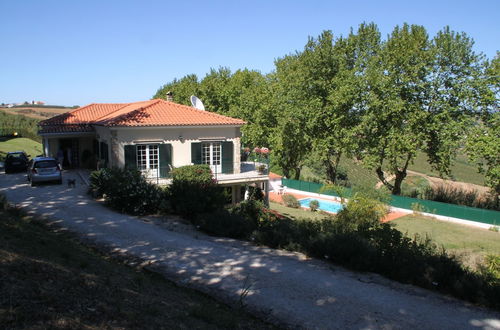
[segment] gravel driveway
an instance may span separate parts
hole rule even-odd
[[[316,260],[307,259],[304,255],[253,246],[248,243],[230,239],[213,238],[202,234],[191,234],[177,231],[175,226],[159,226],[154,222],[113,212],[86,196],[86,187],[78,179],[76,188],[68,188],[65,184],[30,187],[22,174],[0,176],[0,193],[6,194],[8,200],[31,212],[45,216],[55,223],[99,244],[130,254],[153,263],[156,270],[162,272],[166,277],[186,286],[194,287],[236,306],[242,301],[248,309],[268,319],[291,327],[302,328],[363,329],[500,329],[500,314],[490,310],[478,308],[457,300],[418,288],[393,282],[376,275],[356,273]],[[76,173],[65,173],[65,178],[76,177]]]

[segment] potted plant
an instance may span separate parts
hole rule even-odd
[[[258,174],[263,175],[261,174],[265,174],[266,169],[266,165],[262,164],[257,167]]]

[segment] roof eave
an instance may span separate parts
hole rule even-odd
[[[114,125],[94,124],[94,126],[106,127],[110,129],[133,129],[156,128],[201,128],[205,127],[216,128],[241,127],[246,124],[189,124],[155,125]]]

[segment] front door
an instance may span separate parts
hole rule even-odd
[[[208,164],[210,167],[213,173],[221,173],[221,142],[213,142],[209,143],[202,143],[202,164]]]
[[[58,160],[63,168],[76,168],[80,166],[79,161],[80,161],[79,156],[79,140],[76,138],[67,138],[65,139],[59,139],[59,149],[57,155]]]

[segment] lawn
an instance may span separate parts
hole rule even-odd
[[[481,260],[484,255],[491,254],[495,254],[500,255],[500,233],[478,228],[471,227],[449,222],[436,220],[432,218],[421,216],[408,215],[392,221],[391,222],[397,229],[411,237],[413,237],[417,234],[424,238],[427,236],[433,240],[438,246],[442,246],[448,251],[462,258],[463,262],[468,266],[475,267],[477,262]],[[271,202],[270,208],[277,211],[282,214],[294,219],[300,218],[305,219],[317,220],[325,217],[324,214],[286,207],[280,204]]]
[[[34,157],[43,153],[42,148],[42,144],[27,138],[11,138],[7,139],[0,139],[0,161],[3,161],[7,152],[14,151],[24,151],[32,157]]]
[[[412,237],[417,233],[423,237],[427,235],[439,245],[442,245],[447,250],[455,254],[463,256],[463,260],[465,264],[474,267],[477,260],[478,262],[485,254],[493,254],[500,255],[500,233],[478,228],[433,219],[428,217],[408,215],[395,220],[391,222],[396,228]]]
[[[239,308],[231,308],[193,290],[179,287],[157,274],[138,267],[127,266],[124,260],[120,262],[79,243],[75,237],[67,233],[48,228],[44,224],[26,216],[18,210],[4,210],[0,209],[0,315],[0,329],[48,329],[56,328],[79,329],[157,329],[198,328],[253,329],[270,328],[271,326],[249,315]]]
[[[305,219],[318,220],[330,215],[320,212],[313,212],[302,209],[298,209],[287,207],[278,203],[270,202],[270,209],[274,210],[290,218],[297,219]]]

